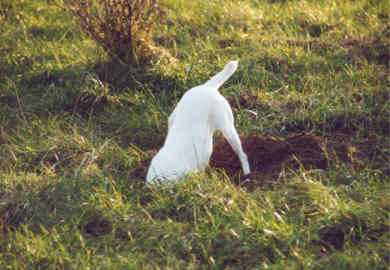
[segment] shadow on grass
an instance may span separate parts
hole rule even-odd
[[[324,133],[331,133],[340,132],[351,135],[359,132],[363,135],[367,136],[371,134],[375,134],[387,136],[390,134],[390,125],[389,127],[387,116],[382,114],[372,115],[368,115],[364,113],[340,113],[338,114],[330,115],[320,122],[309,119],[292,119],[275,128],[282,131],[283,134],[306,131],[318,130]]]
[[[368,215],[363,216],[359,213],[350,212],[341,214],[329,220],[329,224],[322,227],[318,232],[319,236],[319,240],[313,242],[312,244],[322,245],[329,253],[333,249],[338,250],[342,250],[347,242],[351,241],[352,243],[356,244],[363,241],[373,242],[377,242],[386,235],[390,228],[388,224],[386,224],[386,217],[380,215],[381,211],[378,209],[370,209],[371,213]],[[370,220],[370,215],[372,216],[377,215],[372,220]],[[371,221],[376,219],[376,224]]]
[[[149,66],[132,67],[115,62],[101,62],[97,64],[73,66],[62,69],[46,70],[41,72],[30,74],[29,67],[18,65],[1,65],[0,71],[4,78],[8,78],[12,83],[7,93],[1,95],[0,104],[6,105],[12,107],[16,105],[17,93],[23,89],[23,95],[20,95],[21,103],[27,107],[26,110],[33,113],[51,114],[61,113],[65,111],[73,113],[78,113],[82,116],[89,116],[89,112],[100,113],[107,106],[113,104],[110,100],[115,100],[124,93],[144,93],[161,94],[168,95],[175,94],[175,90],[185,88],[185,81],[178,75],[166,76]],[[92,85],[88,80],[92,77],[96,85]]]
[[[149,88],[152,93],[159,93],[169,91],[174,91],[177,89],[182,89],[186,87],[184,79],[179,76],[169,75],[164,76],[151,66],[149,65],[131,66],[122,64],[116,61],[98,62],[90,68],[98,75],[98,77],[101,81],[109,85],[111,90],[116,93],[128,89],[135,89],[133,90]]]
[[[62,220],[68,220],[81,215],[83,211],[82,203],[85,199],[83,196],[83,190],[88,189],[86,181],[67,180],[49,184],[43,188],[35,191],[31,190],[26,190],[22,192],[15,192],[3,197],[4,205],[0,210],[0,219],[3,224],[3,228],[7,228],[11,230],[15,229],[22,225],[32,226],[34,228],[40,224],[46,227],[51,227],[62,222]]]
[[[13,191],[12,193],[5,194],[0,194],[3,203],[0,208],[0,233],[7,233],[16,230],[25,225],[30,229],[39,232],[41,227],[47,229],[64,224],[71,224],[79,228],[81,232],[89,236],[99,236],[112,232],[113,228],[114,219],[111,212],[98,209],[101,205],[91,202],[91,192],[97,189],[104,190],[108,193],[114,192],[113,185],[98,177],[85,179],[75,177],[71,178],[63,177],[58,181],[49,184],[36,190]],[[125,183],[122,182],[124,189],[129,189],[134,193],[138,192],[130,187]]]
[[[61,29],[58,25],[56,26],[47,26],[43,27],[39,26],[30,26],[28,29],[28,34],[34,39],[36,39],[48,41],[54,41],[65,40],[69,41],[79,39],[81,35],[80,32],[74,30],[70,31],[66,28]]]

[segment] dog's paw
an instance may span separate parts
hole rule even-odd
[[[250,185],[252,182],[251,177],[250,179],[250,175],[246,175],[242,176],[240,180],[239,185],[243,187]]]
[[[250,178],[253,176],[252,173],[250,173],[242,175],[241,179],[246,181],[249,180],[250,182]]]
[[[228,68],[230,70],[235,71],[237,69],[238,65],[238,60],[233,60],[235,61],[230,61],[230,62],[226,64],[226,68]]]

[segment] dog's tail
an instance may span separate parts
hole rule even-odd
[[[205,86],[212,87],[217,89],[225,83],[232,75],[236,70],[238,66],[238,61],[231,61],[225,65],[224,69],[215,75],[204,84]]]

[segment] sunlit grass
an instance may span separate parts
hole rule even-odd
[[[389,12],[389,1],[202,1],[162,0],[161,5],[166,14],[153,34],[156,43],[168,49],[178,60],[175,64],[158,63],[143,67],[127,67],[112,63],[103,50],[80,31],[75,20],[61,8],[61,1],[6,0],[0,3],[0,172],[0,269],[196,269],[200,268],[223,269],[249,268],[290,269],[386,269],[389,249],[389,214],[388,125],[389,113],[386,53],[389,43],[387,21]],[[141,184],[144,163],[162,143],[165,135],[167,117],[182,94],[189,88],[206,80],[232,58],[241,60],[238,71],[220,91],[236,103],[234,112],[239,133],[285,136],[295,133],[311,132],[331,141],[342,133],[356,146],[375,148],[368,157],[359,157],[354,167],[335,159],[327,170],[306,170],[302,168],[281,174],[278,182],[252,190],[236,186],[221,172],[210,171],[189,176],[186,180],[174,186],[150,187]],[[250,102],[240,103],[242,94],[250,94]],[[244,109],[258,112],[256,118]]]

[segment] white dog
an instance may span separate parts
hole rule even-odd
[[[218,88],[234,73],[238,65],[238,61],[231,61],[225,66],[223,70],[214,76],[204,84],[195,87],[186,92],[181,99],[168,119],[168,133],[164,145],[152,160],[146,178],[147,182],[173,180],[180,179],[190,172],[197,171],[202,171],[207,167],[213,148],[213,134],[215,130],[220,130],[240,159],[244,174],[250,174],[250,169],[247,157],[242,148],[241,142],[234,125],[234,120],[232,110],[227,100],[218,92]]]

